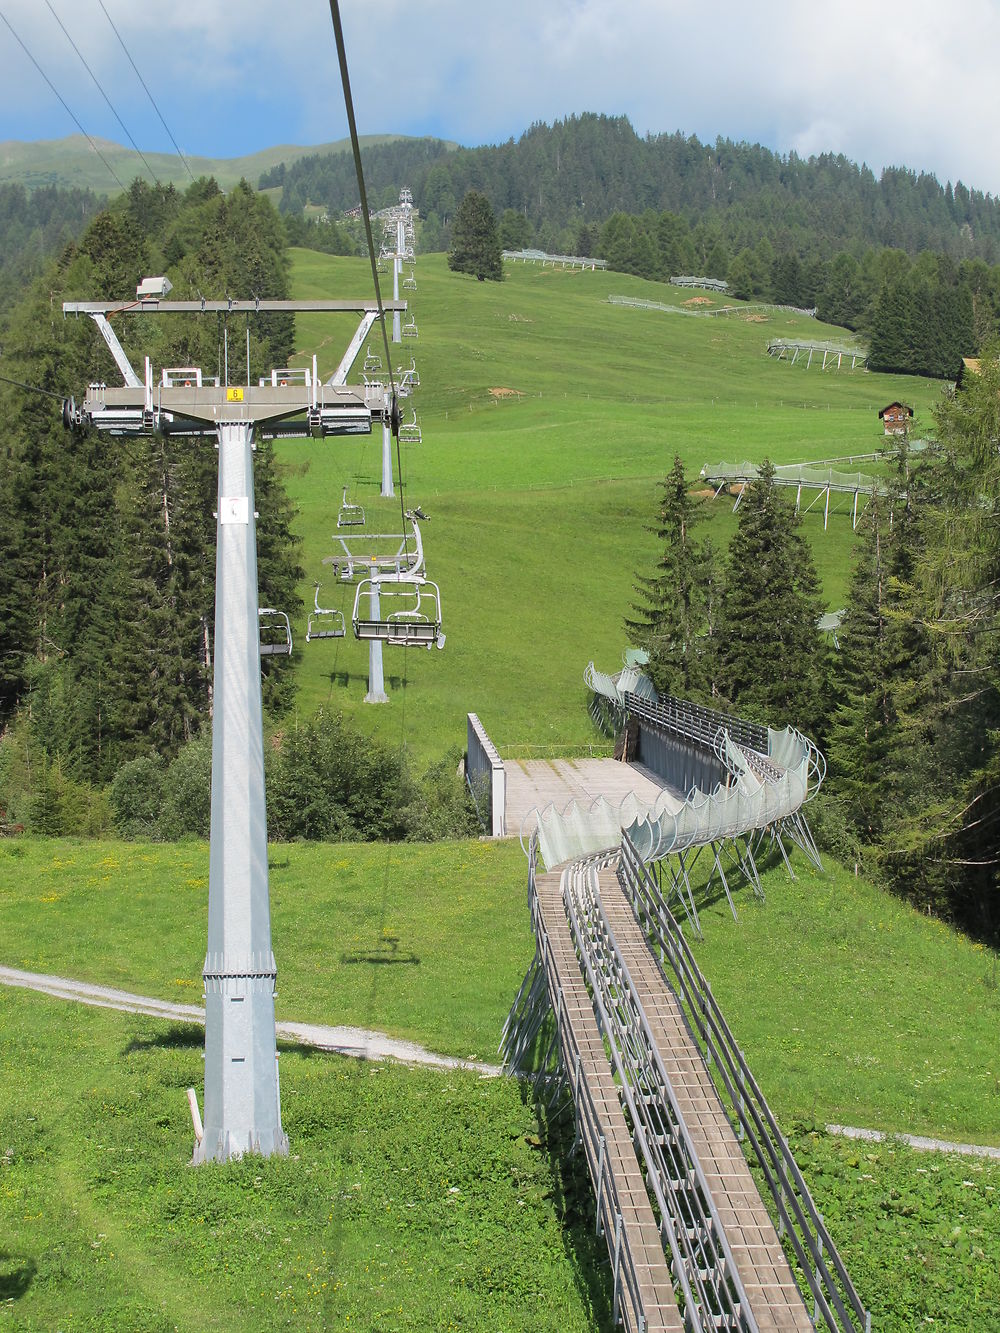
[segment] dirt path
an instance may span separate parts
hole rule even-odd
[[[389,1060],[444,1069],[467,1069],[488,1078],[498,1076],[502,1071],[500,1066],[436,1054],[414,1043],[366,1029],[286,1022],[277,1022],[276,1033],[279,1041],[285,1041],[352,1057],[371,1060]],[[30,989],[56,998],[179,1022],[204,1024],[204,1011],[200,1006],[172,1003],[124,991],[47,974],[40,974],[0,966],[0,984]]]

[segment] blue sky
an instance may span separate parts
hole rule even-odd
[[[712,142],[717,135],[763,143],[779,152],[839,152],[873,167],[904,165],[1000,194],[996,125],[1000,116],[1000,0],[838,0],[830,6],[663,0],[340,0],[360,131],[433,134],[469,145],[516,138],[530,124],[585,111],[627,114],[640,133],[681,130]],[[328,0],[241,0],[103,0],[183,151],[228,158],[280,143],[316,144],[344,137],[346,126]],[[98,0],[49,0],[142,149],[171,151],[170,141],[131,69]],[[3,13],[90,134],[126,143],[126,137],[42,0],[0,0]],[[0,21],[0,140],[60,138],[77,132],[75,124]]]

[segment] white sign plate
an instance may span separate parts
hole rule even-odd
[[[248,497],[220,497],[219,520],[221,524],[239,523],[248,525],[249,519],[249,505]]]

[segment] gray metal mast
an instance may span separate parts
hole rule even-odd
[[[399,218],[396,225],[396,242],[393,260],[393,297],[394,303],[399,303],[399,280],[405,243],[403,219]],[[393,343],[401,343],[401,327],[399,310],[397,308],[393,316]]]
[[[256,430],[268,436],[323,436],[371,431],[372,416],[385,418],[390,408],[383,386],[346,387],[346,357],[331,380],[320,385],[315,372],[292,384],[287,374],[245,389],[203,380],[199,370],[163,371],[160,384],[154,385],[150,360],[145,358],[145,379],[140,381],[106,319],[120,304],[66,302],[63,312],[89,315],[98,324],[125,382],[121,389],[92,383],[81,406],[66,399],[62,415],[67,426],[97,428],[119,436],[156,433],[215,437],[219,452],[218,488],[209,917],[204,976],[206,1008],[204,1127],[195,1144],[193,1162],[224,1161],[250,1153],[287,1154],[289,1143],[281,1124],[274,1018],[276,967],[271,946],[263,750],[257,562],[252,455]],[[374,302],[189,302],[148,299],[130,308],[135,313],[327,310],[362,313],[362,329],[352,342],[355,355],[377,309]]]
[[[389,699],[384,686],[382,643],[381,639],[372,639],[369,644],[369,689],[364,698],[364,703],[388,703]],[[378,621],[381,613],[380,605],[379,580],[375,575],[372,580],[371,607],[371,618]]]
[[[195,1146],[193,1162],[222,1161],[251,1152],[267,1156],[288,1153],[288,1141],[281,1124],[274,1013],[276,966],[271,947],[258,615],[258,589],[252,453],[254,422],[249,420],[223,423],[218,429],[219,448],[208,942],[204,968],[206,1019],[204,1133]]]

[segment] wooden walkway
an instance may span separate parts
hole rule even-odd
[[[573,800],[587,805],[602,796],[612,805],[617,805],[632,792],[643,805],[652,805],[666,786],[653,771],[638,763],[624,763],[608,758],[595,759],[531,760],[505,760],[506,790],[505,821],[508,836],[519,836],[526,816],[533,810],[541,810],[550,804],[563,811]]]
[[[813,1326],[771,1218],[756,1186],[738,1140],[673,989],[668,985],[612,870],[599,871],[598,881],[603,912],[634,984],[689,1132],[693,1148],[706,1178],[759,1330],[800,1330],[807,1333]]]
[[[641,1171],[567,923],[560,885],[560,873],[536,874],[539,943],[546,966],[546,978],[554,1011],[560,1016],[559,1033],[564,1065],[577,1080],[576,1096],[578,1108],[584,1094],[596,1112],[604,1142],[603,1167],[610,1173],[622,1219],[623,1247],[633,1267],[636,1301],[621,1300],[621,1312],[627,1329],[639,1330],[638,1314],[644,1316],[648,1333],[658,1330],[681,1333],[685,1326],[675,1300],[670,1270]],[[609,1192],[596,1177],[593,1153],[587,1155],[599,1211]],[[603,1221],[610,1251],[614,1249],[614,1231]]]

